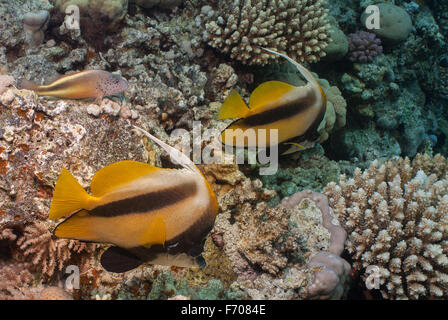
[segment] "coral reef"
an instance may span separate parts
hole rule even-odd
[[[328,204],[324,196],[309,191],[294,195],[275,208],[271,208],[265,203],[275,196],[274,192],[262,188],[259,180],[252,181],[241,175],[234,187],[217,189],[217,194],[222,212],[218,216],[212,232],[220,236],[216,241],[230,260],[234,271],[238,276],[232,287],[236,286],[252,299],[340,298],[347,284],[348,264],[338,257],[345,239],[342,229],[337,230],[330,228]],[[333,258],[338,259],[338,263],[317,267],[318,259],[312,259],[318,253],[325,255],[334,254]],[[307,263],[311,263],[312,267],[307,267]]]
[[[368,169],[363,172],[357,168],[352,179],[341,176],[339,183],[330,183],[323,192],[329,196],[331,208],[349,234],[346,245],[354,261],[354,267],[359,270],[365,270],[370,266],[379,268],[381,292],[385,298],[396,299],[415,299],[446,298],[448,294],[448,260],[447,256],[448,232],[447,226],[448,212],[448,181],[446,177],[447,160],[439,155],[432,158],[418,154],[414,161],[401,158],[389,161],[380,166],[375,160]]]
[[[387,1],[380,5],[382,25],[375,33],[384,43],[384,52],[373,59],[379,49],[377,41],[365,36],[373,51],[359,50],[363,11],[374,0],[260,0],[205,1],[201,0],[117,0],[95,1],[73,0],[0,0],[0,203],[0,299],[345,299],[350,266],[340,257],[345,236],[334,222],[334,214],[349,234],[347,244],[358,272],[367,271],[368,264],[380,267],[383,296],[389,298],[446,298],[446,187],[447,161],[442,157],[416,156],[415,160],[391,159],[399,155],[413,157],[419,152],[448,152],[448,113],[446,109],[448,75],[447,44],[447,5],[441,1]],[[214,164],[198,165],[217,194],[220,207],[215,226],[205,240],[203,256],[208,265],[200,269],[145,265],[123,274],[108,274],[98,263],[98,256],[107,245],[92,246],[52,237],[53,222],[46,221],[55,182],[62,166],[70,170],[86,189],[95,171],[111,163],[125,159],[165,166],[169,158],[131,129],[131,125],[141,126],[169,144],[179,142],[169,134],[178,129],[191,130],[200,120],[200,134],[205,136],[210,129],[220,131],[228,124],[215,116],[224,98],[235,88],[244,97],[263,81],[280,80],[299,86],[306,84],[289,63],[276,63],[277,57],[261,50],[262,46],[279,51],[304,64],[313,63],[312,70],[328,99],[326,115],[319,128],[320,139],[314,148],[280,158],[278,174],[259,177],[259,165]],[[129,88],[122,96],[95,101],[52,100],[13,88],[15,80],[26,78],[42,85],[62,75],[87,69],[108,70],[128,80]],[[81,267],[80,289],[61,289],[68,263]],[[80,30],[73,29],[65,22],[67,5],[80,6]],[[328,183],[331,211],[323,195],[302,190],[320,192]],[[349,34],[357,34],[351,40],[353,63],[348,62]],[[339,174],[354,175],[353,179],[341,178],[338,186]],[[203,146],[213,138],[202,137]]]
[[[22,236],[17,239],[16,246],[18,247],[16,255],[18,260],[24,261],[28,261],[32,264],[31,268],[37,270],[45,277],[52,277],[57,270],[62,271],[68,264],[74,264],[72,254],[77,256],[75,257],[81,260],[76,264],[82,272],[86,271],[89,266],[89,261],[93,254],[96,246],[95,244],[88,244],[73,240],[57,239],[53,239],[51,234],[43,223],[35,223],[25,227]]]
[[[290,197],[283,200],[281,206],[289,208],[293,208],[301,204],[303,199],[310,199],[317,205],[322,215],[322,224],[330,233],[330,242],[328,251],[320,252],[310,259],[306,268],[316,270],[312,284],[308,286],[308,298],[331,299],[339,299],[343,296],[351,268],[348,262],[340,257],[344,249],[345,240],[347,235],[345,230],[341,227],[339,221],[334,217],[330,211],[328,200],[324,195],[307,190],[299,192]]]
[[[327,11],[324,0],[282,0],[268,1],[234,0],[220,2],[217,11],[212,20],[206,23],[207,40],[210,45],[229,55],[233,59],[238,60],[245,64],[254,65],[263,65],[278,58],[263,51],[260,47],[264,47],[286,52],[292,58],[300,62],[315,62],[325,55],[324,49],[327,45],[329,40],[328,31],[329,25],[326,19]]]
[[[33,282],[34,278],[32,274],[28,271],[26,263],[5,264],[4,262],[0,261],[0,300],[13,300],[30,299],[35,296],[29,291],[29,285]]]
[[[25,35],[25,42],[31,47],[36,47],[42,44],[44,40],[44,33],[48,25],[49,20],[50,16],[49,12],[45,10],[41,10],[36,12],[30,12],[24,15],[23,20]]]
[[[304,151],[298,155],[298,159],[287,166],[282,163],[276,174],[271,175],[261,176],[260,178],[265,188],[277,191],[277,197],[287,197],[292,195],[300,190],[309,189],[320,193],[324,187],[330,182],[337,181],[341,173],[341,164],[330,160],[324,156],[322,147],[316,147],[313,149]]]
[[[382,53],[383,48],[382,48],[380,39],[376,38],[375,34],[370,32],[360,31],[361,32],[351,34],[348,36],[349,46],[349,59],[354,62],[365,63],[372,62],[378,55]]]
[[[329,34],[329,43],[324,50],[326,54],[323,60],[326,61],[336,61],[341,59],[345,57],[348,52],[349,48],[349,43],[347,37],[344,33],[339,27],[338,23],[334,17],[330,15],[328,19],[330,23],[330,28],[328,32]]]
[[[162,8],[173,8],[181,4],[183,0],[130,0],[131,3],[135,3],[140,6],[148,9],[153,7],[158,6]]]

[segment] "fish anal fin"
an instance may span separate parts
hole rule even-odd
[[[218,113],[218,119],[223,119],[242,118],[246,117],[250,110],[247,105],[239,94],[236,90],[232,90],[225,100],[220,109]]]
[[[107,249],[102,255],[100,260],[101,264],[106,271],[116,273],[122,273],[136,268],[143,263],[141,260],[125,249],[116,246],[112,246]]]
[[[249,106],[251,110],[255,110],[260,107],[277,100],[284,95],[289,92],[297,88],[297,87],[291,85],[287,83],[279,81],[269,81],[264,83],[263,83],[256,88],[252,93],[249,100]]]
[[[142,237],[141,242],[144,247],[149,248],[153,245],[157,244],[164,245],[166,240],[166,224],[164,219],[160,216],[156,216],[150,223],[149,227]]]
[[[99,197],[123,185],[143,176],[156,172],[161,169],[148,164],[136,161],[125,160],[117,162],[103,168],[96,172],[96,173],[92,179],[91,186],[91,192],[95,197]]]
[[[54,192],[49,213],[49,219],[52,220],[58,219],[68,214],[76,211],[80,209],[89,209],[90,204],[94,201],[94,197],[90,196],[84,189],[67,169],[63,168],[57,181]]]

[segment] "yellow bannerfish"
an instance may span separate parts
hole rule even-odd
[[[284,55],[268,49],[262,48],[267,51],[280,56],[293,63],[308,82],[305,86],[298,87],[279,81],[268,81],[258,86],[251,94],[248,107],[240,95],[234,89],[225,100],[218,114],[218,119],[228,119],[239,118],[223,131],[221,135],[221,140],[224,144],[234,147],[258,147],[265,148],[279,144],[295,141],[291,144],[304,148],[297,143],[303,143],[308,144],[314,142],[317,138],[317,129],[324,117],[326,110],[326,96],[317,81],[306,68]],[[270,139],[270,133],[271,129],[276,129],[278,134],[278,140]],[[256,140],[246,139],[250,131],[255,132]],[[267,137],[261,140],[260,137]]]
[[[68,170],[63,168],[57,182],[48,218],[54,220],[78,211],[57,226],[54,233],[57,237],[115,244],[101,256],[101,264],[109,272],[125,272],[145,263],[186,267],[204,265],[201,255],[203,248],[203,241],[213,225],[218,209],[216,197],[208,182],[191,160],[176,149],[166,144],[140,128],[135,127],[169,153],[174,160],[184,168],[180,169],[166,169],[135,161],[120,161],[100,169],[93,177],[90,185],[91,195],[85,191]]]
[[[40,96],[49,96],[58,98],[73,99],[78,99],[91,98],[99,100],[106,96],[114,95],[122,92],[128,88],[128,82],[119,76],[106,71],[98,70],[88,70],[69,75],[60,77],[59,79],[47,85],[38,85],[30,81],[24,79],[18,82],[18,89],[25,89],[34,91]]]

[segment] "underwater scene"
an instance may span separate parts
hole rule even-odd
[[[448,1],[430,0],[101,0],[0,0],[0,300],[448,300]]]

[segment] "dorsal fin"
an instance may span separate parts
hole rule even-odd
[[[159,244],[164,245],[166,240],[166,224],[164,219],[160,216],[156,216],[151,222],[148,229],[147,230],[142,237],[141,241],[142,245],[143,245],[148,248],[152,246],[152,245]]]
[[[287,56],[278,52],[265,48],[260,48],[266,51],[282,57],[294,65],[300,72],[306,80],[315,86],[316,86],[320,87],[317,81],[313,76],[309,70],[308,70],[300,64],[295,61]]]
[[[91,186],[91,192],[95,197],[100,197],[114,189],[138,178],[160,170],[160,169],[149,164],[136,161],[125,160],[117,162],[103,168],[96,172],[92,179]]]
[[[191,160],[184,154],[180,151],[175,148],[170,146],[141,128],[134,126],[132,126],[136,129],[141,132],[157,144],[167,152],[170,156],[172,161],[176,164],[180,165],[186,169],[196,173],[201,173],[199,170]]]
[[[251,94],[249,102],[249,106],[251,110],[255,110],[259,107],[267,104],[278,99],[287,93],[297,88],[296,87],[284,82],[278,81],[270,81],[263,83],[256,88]]]
[[[223,103],[218,113],[218,119],[244,118],[250,110],[242,98],[236,90],[232,90]]]

